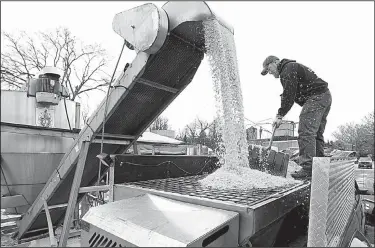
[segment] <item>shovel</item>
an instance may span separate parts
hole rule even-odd
[[[275,125],[273,128],[272,134],[270,139],[269,144],[267,147],[261,146],[262,147],[258,146],[257,150],[258,149],[262,150],[260,151],[263,155],[264,158],[266,158],[270,149],[271,149],[273,140],[275,133],[276,129],[277,129]],[[252,156],[256,158],[258,153],[256,151]]]
[[[260,157],[262,161],[269,161],[266,159],[270,156],[273,161],[276,154],[276,152],[272,150],[270,152],[274,136],[276,130],[276,126],[274,126],[273,129],[269,144],[267,147],[261,146],[253,147],[251,150],[251,155],[250,155],[253,161],[252,160],[252,164],[257,164],[256,159]]]
[[[267,170],[270,174],[278,176],[286,177],[289,159],[289,155],[285,154],[281,152],[276,152],[275,150],[271,150],[272,144],[274,138],[275,132],[277,128],[274,125],[271,137],[269,143],[267,147],[262,146],[257,148],[255,146],[251,151],[250,156],[250,168],[257,169],[262,171]],[[261,152],[262,161],[266,161],[267,162],[259,165],[259,153]]]

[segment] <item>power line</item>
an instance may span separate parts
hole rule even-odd
[[[273,124],[271,123],[266,122],[268,123],[262,123],[262,122],[267,120],[271,120],[272,118],[265,119],[257,122],[255,122],[245,117],[244,118],[244,119],[250,122],[255,126],[257,126],[265,124]]]

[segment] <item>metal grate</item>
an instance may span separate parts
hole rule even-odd
[[[98,234],[96,232],[90,237],[89,242],[89,247],[127,247],[115,242],[109,238],[105,237],[104,235]]]
[[[170,87],[181,89],[187,83],[183,80],[186,75],[191,73],[190,71],[192,67],[199,67],[200,63],[204,56],[203,52],[198,50],[192,46],[186,43],[171,34],[167,39],[161,51],[151,57],[150,60],[153,62],[147,65],[147,69],[141,77]]]
[[[141,188],[157,190],[165,192],[176,193],[183,195],[226,201],[247,206],[251,206],[270,197],[274,194],[279,193],[300,185],[300,183],[287,185],[283,187],[263,189],[259,188],[248,190],[238,190],[234,189],[226,190],[221,190],[203,186],[198,182],[208,175],[200,175],[198,176],[194,176],[174,178],[150,180],[146,181],[127,183],[123,185],[142,187]]]

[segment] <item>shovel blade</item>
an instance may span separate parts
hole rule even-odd
[[[249,145],[249,160],[250,168],[255,169],[262,171],[267,170],[271,175],[286,177],[289,159],[289,155],[284,153],[275,151],[276,150],[270,150],[266,147]]]

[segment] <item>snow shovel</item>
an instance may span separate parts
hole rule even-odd
[[[249,146],[250,155],[249,153],[250,164],[250,168],[257,169],[263,171],[267,171],[271,174],[277,176],[286,177],[289,159],[289,155],[281,152],[276,152],[275,150],[271,150],[272,144],[274,138],[275,132],[277,128],[273,127],[272,135],[269,143],[267,147],[262,146],[262,147],[259,146],[251,148],[251,150]],[[261,153],[261,161],[258,160]],[[267,163],[260,162],[262,161]]]

